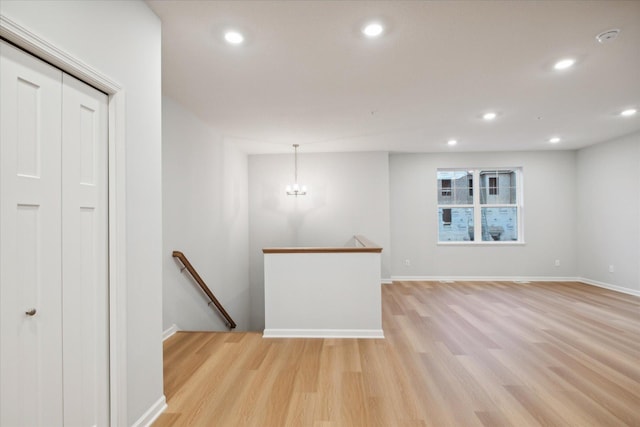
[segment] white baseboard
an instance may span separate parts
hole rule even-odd
[[[575,277],[556,277],[534,276],[392,276],[392,281],[440,281],[444,282],[455,281],[506,281],[513,282],[542,281],[544,282],[553,281],[566,282],[579,281],[582,279]]]
[[[371,329],[265,329],[263,333],[263,338],[361,338],[384,339],[384,334],[382,329],[373,330]]]
[[[172,324],[168,329],[163,332],[163,342],[177,332],[181,330],[176,324]]]
[[[393,279],[391,278],[382,278],[381,281],[382,284],[391,284],[393,283]]]
[[[162,397],[145,412],[131,427],[148,427],[167,409],[166,399],[163,394]]]
[[[619,292],[640,297],[640,290],[636,290],[628,288],[618,286],[585,278],[578,278],[577,280],[581,282],[586,284]]]

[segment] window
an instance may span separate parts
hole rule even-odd
[[[522,194],[520,186],[522,171],[518,168],[507,168],[503,169],[485,169],[437,170],[438,194],[438,242],[480,242],[485,243],[508,242],[522,242]]]
[[[452,214],[451,209],[443,209],[442,212],[442,221],[445,226],[450,226],[451,222]]]
[[[498,177],[489,177],[489,194],[492,195],[498,195],[498,186],[497,181],[498,183]]]
[[[451,180],[449,179],[443,179],[441,182],[441,195],[445,197],[447,197],[451,196]]]

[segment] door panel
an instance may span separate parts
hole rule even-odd
[[[65,74],[63,78],[63,146],[62,150],[63,302],[64,408],[65,426],[107,426],[109,421],[108,380],[108,304],[107,247],[107,121],[108,101],[106,95]]]
[[[39,135],[38,123],[41,95],[40,87],[32,82],[23,79],[18,77],[16,81],[17,101],[17,134],[21,136],[17,149],[17,175],[26,177],[30,176],[36,178],[40,177],[40,169],[41,139]]]
[[[62,72],[32,57],[5,43],[0,41],[0,186],[0,331],[0,425],[12,426],[19,425],[39,426],[62,425],[62,378],[61,243],[61,86]],[[25,313],[34,308],[33,316]]]

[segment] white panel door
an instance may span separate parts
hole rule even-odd
[[[62,72],[0,41],[0,292],[0,425],[9,427],[18,426],[63,426],[62,383],[61,229],[61,87]]]
[[[107,426],[109,422],[108,368],[108,295],[107,254],[107,124],[108,100],[106,95],[64,73],[63,79],[62,180],[62,216],[63,244],[62,248],[63,308],[64,422],[65,426]]]
[[[0,328],[0,427],[45,426],[109,426],[108,239],[107,163],[108,159],[107,96],[57,69],[5,43],[0,41]]]

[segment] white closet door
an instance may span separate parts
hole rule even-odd
[[[5,43],[0,41],[0,328],[0,427],[43,426],[109,426],[108,239],[107,163],[108,159],[107,96],[57,69]]]
[[[0,296],[0,426],[63,426],[62,383],[61,225],[61,86],[62,72],[0,41]]]
[[[108,100],[106,95],[64,73],[63,79],[62,180],[62,246],[63,308],[64,424],[68,426],[107,426],[109,422],[108,313],[107,232],[107,161],[108,155],[107,126]]]

